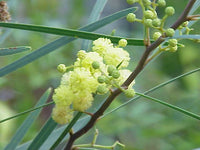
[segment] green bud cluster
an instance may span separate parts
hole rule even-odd
[[[165,22],[167,18],[168,17],[174,15],[175,11],[175,10],[172,6],[168,6],[167,8],[166,5],[166,1],[164,0],[150,1],[152,0],[127,0],[128,5],[129,4],[132,4],[138,2],[141,6],[143,11],[143,15],[142,19],[136,18],[136,15],[133,13],[129,13],[127,16],[127,21],[132,23],[133,22],[138,22],[143,24],[148,28],[153,28],[157,30],[163,34],[163,36],[165,32],[168,32],[164,35],[171,37],[174,35],[174,30],[170,29],[164,29]],[[157,15],[156,9],[157,7],[166,7],[164,10],[165,10],[165,15],[160,19]],[[154,39],[156,39],[156,36],[154,36]],[[147,33],[147,30],[146,31]]]
[[[167,6],[166,1],[167,0],[154,0],[156,1],[150,0],[127,0],[128,5],[129,4],[133,4],[137,2],[141,7],[143,12],[143,16],[140,20],[140,18],[136,18],[136,15],[133,13],[129,13],[127,16],[127,20],[130,22],[137,22],[142,23],[145,27],[145,35],[144,41],[150,41],[149,37],[152,37],[154,41],[155,40],[159,40],[157,39],[162,36],[163,38],[168,37],[173,37],[175,33],[175,30],[172,28],[165,28],[165,23],[168,17],[169,17],[175,14],[175,10],[174,7],[170,6]],[[169,38],[168,42],[168,46],[159,46],[159,50],[162,51],[176,52],[178,48],[177,43],[177,39],[171,39]],[[190,34],[189,33],[192,29],[188,27],[188,20],[178,27],[179,33],[181,36],[182,34],[182,29],[185,28],[186,34]],[[161,18],[159,18],[156,11],[157,9],[157,7],[162,7],[165,13],[165,15]],[[155,30],[152,35],[150,35],[151,31],[149,31],[153,28],[153,30]]]

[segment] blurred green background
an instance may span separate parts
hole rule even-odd
[[[107,116],[99,121],[96,125],[100,132],[97,144],[111,145],[117,140],[125,144],[127,150],[185,150],[194,149],[200,147],[200,122],[187,116],[146,99],[142,98],[134,102]],[[76,52],[81,49],[81,43],[83,40],[79,39],[45,56],[30,64],[7,75],[0,79],[0,119],[2,119],[30,108],[34,105],[45,90],[49,87],[56,87],[59,83],[61,75],[56,69],[57,65],[61,63],[68,65],[72,64],[76,57]],[[20,0],[10,1],[8,3],[13,22],[34,24],[65,28],[76,29],[87,24],[88,18],[96,0],[48,0],[48,2],[44,0]],[[193,41],[182,40],[181,43],[185,44],[185,48],[179,48],[176,53],[164,53],[151,63],[144,70],[137,78],[135,86],[136,91],[143,92],[155,86],[176,76],[196,68],[200,67],[200,62],[199,58],[200,54],[199,48],[200,44]],[[200,78],[200,73],[195,73],[162,88],[156,91],[150,95],[196,113],[200,115]],[[1,47],[8,47],[26,45],[32,47],[33,51],[50,42],[58,38],[59,36],[27,31],[1,28],[1,32],[2,36],[8,34],[3,42],[0,37]],[[121,19],[98,30],[97,33],[111,33],[114,28],[117,36],[143,38],[143,31],[140,24],[136,23],[128,23],[125,19]],[[25,115],[16,119],[0,124],[0,145],[4,146],[15,132],[27,115]],[[31,128],[23,141],[25,142],[31,139],[35,136],[50,114],[52,106],[45,108],[39,118]],[[103,17],[123,9],[130,7],[125,0],[108,0],[105,8],[100,17]],[[143,47],[128,46],[126,49],[131,55],[132,61],[129,68],[133,70],[144,50]],[[188,1],[173,1],[167,0],[167,4],[176,7],[176,14],[168,20],[168,26],[177,19]],[[0,58],[0,66],[2,67],[31,52],[25,52],[23,53]],[[110,110],[129,100],[122,95],[110,106]],[[95,130],[92,130],[77,142],[84,143],[91,142],[92,136]],[[200,34],[199,28],[200,24],[196,23],[193,27],[197,30],[190,32],[194,34]],[[158,15],[163,16],[163,9],[159,9]],[[140,17],[140,9],[136,14]],[[98,106],[94,106],[94,111],[97,107]]]

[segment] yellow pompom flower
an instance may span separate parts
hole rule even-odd
[[[83,112],[89,108],[90,107],[91,107],[93,101],[93,97],[91,93],[89,91],[85,90],[81,91],[77,91],[79,92],[75,93],[75,98],[73,102],[73,109],[77,111]]]
[[[121,65],[118,67],[120,68],[127,67],[129,63],[130,57],[129,58],[129,53],[121,48],[111,48],[107,49],[107,50],[104,56],[104,60],[107,65],[113,65],[117,67],[120,63]]]
[[[59,87],[55,89],[53,96],[53,99],[56,104],[65,106],[69,106],[72,102],[73,93],[72,91],[68,86],[60,85]]]
[[[100,56],[104,55],[105,51],[106,53],[106,50],[113,47],[113,44],[112,44],[110,39],[104,38],[98,38],[97,40],[93,41],[93,45],[94,45],[92,48],[93,51],[99,53],[99,55],[102,55]]]
[[[94,69],[92,67],[92,63],[95,61],[99,62],[100,66],[103,65],[103,58],[96,52],[87,52],[89,53],[85,53],[85,57],[84,58],[80,60],[81,59],[77,59],[77,60],[74,64],[75,68],[77,65],[77,67],[81,67],[88,68],[90,70]]]
[[[60,105],[56,105],[53,109],[52,116],[53,120],[58,123],[61,124],[65,124],[70,122],[73,116],[73,111],[68,107]]]
[[[63,74],[61,79],[61,83],[59,84],[64,85],[66,86],[70,84],[69,83],[70,75],[72,71],[70,71],[68,72]]]
[[[70,85],[73,91],[74,92],[78,91],[87,90],[92,93],[92,92],[94,93],[95,92],[98,85],[99,84],[96,78],[93,77],[95,76],[92,76],[90,71],[82,67],[78,68],[74,69],[75,70],[71,73],[70,80]]]

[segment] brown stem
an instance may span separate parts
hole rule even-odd
[[[116,97],[121,93],[121,90],[119,89],[115,89],[105,101],[103,104],[96,113],[93,114],[93,115],[87,124],[81,129],[72,135],[69,140],[65,148],[65,150],[71,150],[72,147],[75,140],[79,138],[80,136],[84,135],[87,131],[91,129],[99,117],[103,115],[104,112],[109,106],[115,98]],[[147,47],[140,60],[136,68],[135,69],[123,84],[122,86],[125,87],[129,86],[131,83],[142,70],[143,69],[145,65],[145,61],[146,61],[150,53],[161,44],[164,40],[163,36],[162,38],[161,36],[160,38]],[[196,0],[190,0],[187,5],[183,12],[176,22],[171,26],[171,28],[176,29],[184,22],[188,19],[187,18],[189,12],[194,4]]]

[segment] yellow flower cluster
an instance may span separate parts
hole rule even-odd
[[[92,104],[93,100],[93,94],[103,94],[107,93],[109,88],[116,87],[118,88],[126,79],[130,75],[131,71],[123,68],[127,67],[129,63],[130,58],[129,53],[119,46],[125,46],[128,42],[124,39],[120,41],[118,46],[114,47],[110,40],[104,38],[100,38],[92,42],[94,43],[92,48],[93,52],[87,52],[81,49],[77,54],[77,59],[74,63],[72,71],[67,72],[67,68],[64,64],[59,65],[58,69],[62,74],[64,70],[65,72],[61,78],[61,82],[58,88],[56,88],[53,95],[53,99],[55,103],[55,107],[52,113],[52,117],[57,123],[62,124],[66,124],[72,119],[73,115],[73,111],[78,111],[83,112],[89,108]],[[133,82],[129,88],[132,88]]]

